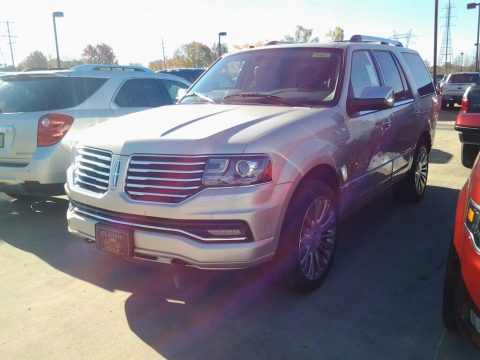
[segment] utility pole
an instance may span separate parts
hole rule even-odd
[[[162,44],[163,60],[163,68],[165,71],[166,67],[166,62],[165,51],[163,37],[161,40]]]
[[[15,70],[15,66],[13,53],[12,44],[12,38],[16,38],[16,36],[12,36],[10,32],[10,28],[9,26],[11,22],[7,21],[2,23],[6,23],[7,27],[7,36],[1,35],[4,37],[8,37],[9,41],[10,52],[11,54],[11,58],[13,69],[14,70]]]

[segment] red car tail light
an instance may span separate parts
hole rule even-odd
[[[468,98],[464,96],[463,98],[462,96],[461,108],[461,112],[465,113],[468,112],[469,104]]]
[[[44,146],[49,146],[53,145],[57,143],[63,138],[70,128],[74,120],[74,118],[68,115],[55,113],[51,113],[43,116],[39,118],[38,124],[37,135],[37,146],[41,147]]]

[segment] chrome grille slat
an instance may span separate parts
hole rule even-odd
[[[194,190],[200,188],[200,186],[181,187],[173,186],[161,186],[145,184],[129,184],[128,187],[131,188],[144,188],[163,189],[182,190]]]
[[[82,147],[77,150],[77,154],[75,160],[75,166],[73,174],[74,176],[74,184],[78,187],[93,192],[102,194],[107,191],[110,179],[110,173],[112,158],[112,153],[104,150],[97,149],[86,147]]]
[[[184,166],[206,165],[205,164],[205,162],[171,162],[157,161],[159,162],[153,161],[140,161],[136,160],[138,161],[132,161],[131,164],[136,165],[172,165],[179,166],[177,165]]]
[[[194,174],[203,173],[203,169],[201,170],[168,170],[152,169],[148,169],[148,171],[146,171],[143,169],[134,168],[130,168],[129,171],[134,172],[146,172],[165,173],[169,173],[188,174]]]
[[[146,181],[150,180],[157,181],[179,182],[193,182],[197,181],[197,182],[202,180],[202,178],[185,179],[177,178],[168,178],[150,177],[132,176],[128,176],[127,179],[130,180],[139,180]]]
[[[133,200],[162,203],[178,203],[192,196],[202,189],[201,179],[209,156],[155,155],[135,155],[131,157],[128,169],[125,186],[125,191]]]

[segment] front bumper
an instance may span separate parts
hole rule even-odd
[[[131,200],[123,191],[111,189],[101,196],[90,194],[86,191],[72,186],[69,178],[66,185],[66,191],[71,201],[67,216],[69,231],[74,235],[94,241],[96,224],[125,227],[133,231],[133,255],[134,259],[164,263],[178,263],[203,269],[236,269],[252,267],[272,259],[274,255],[285,209],[286,199],[292,188],[292,184],[275,185],[271,183],[244,187],[207,189],[179,204],[148,203]],[[202,229],[209,227],[219,230],[226,223],[231,230],[237,226],[245,229],[246,239],[239,239],[229,236],[206,236],[194,226],[200,224]]]

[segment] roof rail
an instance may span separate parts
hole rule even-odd
[[[146,67],[138,66],[128,66],[109,64],[85,64],[81,65],[77,65],[70,70],[75,71],[124,71],[145,72],[152,72],[154,71]]]
[[[361,42],[365,42],[378,43],[384,45],[390,45],[399,47],[403,47],[403,44],[399,41],[386,38],[375,37],[371,36],[361,35],[354,35],[350,38],[350,42],[357,42],[357,43]]]

